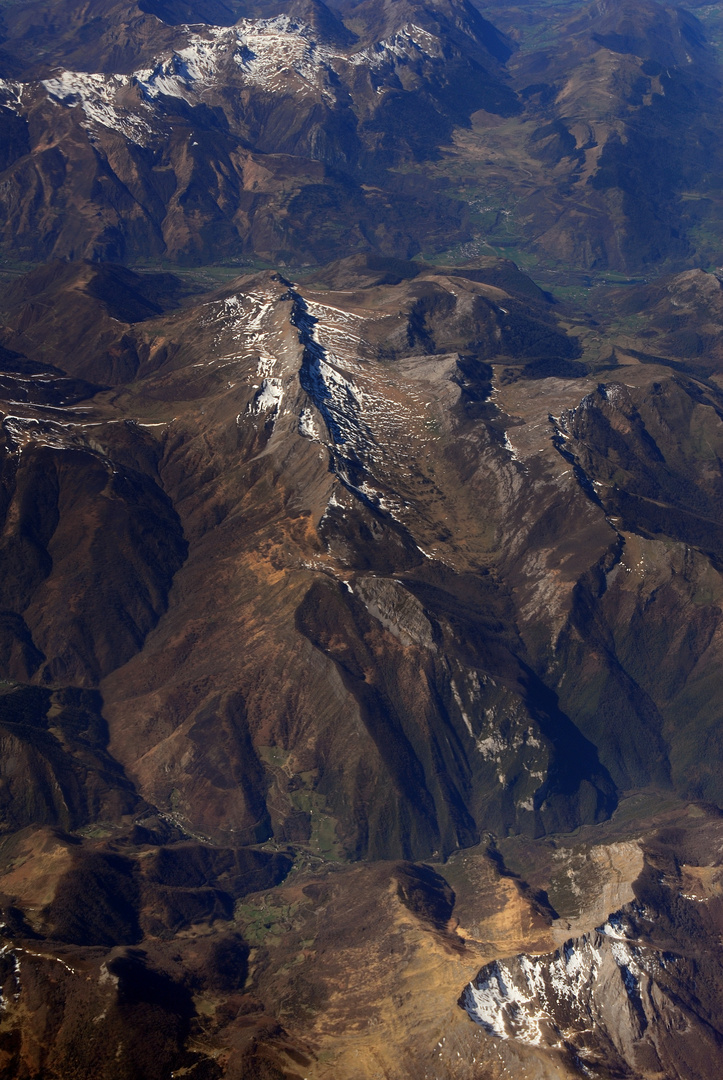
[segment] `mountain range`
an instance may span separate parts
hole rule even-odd
[[[723,1054],[720,711],[723,638],[723,278],[714,266],[720,246],[720,16],[712,9],[617,1],[498,4],[460,0],[295,1],[8,2],[1,4],[0,527],[0,1075],[21,1079],[332,1080],[602,1079],[714,1080]]]
[[[321,263],[356,252],[398,257],[437,256],[460,246],[477,255],[512,243],[547,264],[636,274],[652,265],[673,270],[709,263],[720,234],[720,62],[694,14],[649,3],[554,4],[551,16],[532,5],[538,25],[522,45],[497,28],[466,0],[368,0],[331,9],[319,2],[215,5],[94,4],[92,18],[78,0],[37,4],[4,4],[0,47],[0,120],[3,126],[2,248],[9,259],[168,260],[190,266],[246,257],[276,266]]]

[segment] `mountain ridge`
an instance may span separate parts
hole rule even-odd
[[[128,261],[164,258],[194,264],[257,253],[272,263],[322,263],[355,250],[402,257],[461,244],[499,243],[513,226],[541,258],[599,270],[636,271],[655,262],[683,269],[711,247],[706,234],[719,228],[714,163],[720,67],[695,17],[652,2],[630,14],[624,3],[562,22],[567,51],[518,49],[464,0],[357,6],[336,13],[321,6],[303,14],[241,14],[235,25],[170,25],[142,12],[132,23],[140,51],[127,63],[104,30],[83,44],[86,66],[74,69],[72,42],[29,81],[6,76],[2,117],[7,133],[4,248],[9,256],[41,260],[54,255]],[[6,42],[28,65],[21,21]],[[667,151],[673,130],[688,146],[677,162]],[[484,195],[466,174],[480,169],[480,153],[488,176]],[[113,9],[103,27],[125,26],[129,16]],[[499,171],[507,178],[509,207],[499,204]],[[534,67],[547,71],[544,85]]]

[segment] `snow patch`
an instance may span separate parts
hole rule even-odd
[[[119,75],[109,75],[81,72],[63,71],[57,77],[41,81],[42,85],[56,102],[68,107],[79,107],[90,125],[96,124],[119,133],[133,143],[144,145],[153,130],[147,121],[118,103],[119,94],[131,86],[131,77]]]
[[[10,109],[19,115],[19,108],[21,101],[24,84],[13,80],[0,79],[0,95],[3,100],[0,100],[0,105]]]
[[[43,445],[56,449],[69,449],[78,444],[73,439],[67,429],[69,425],[56,422],[26,418],[9,415],[2,420],[2,425],[8,437],[9,444],[19,456],[29,445]]]
[[[266,412],[278,413],[283,396],[283,387],[282,380],[277,378],[265,378],[262,383],[260,388],[248,408],[249,412],[257,415]]]
[[[147,97],[154,98],[161,94],[186,100],[210,87],[229,80],[229,73],[224,75],[224,68],[230,65],[246,81],[268,91],[287,90],[289,75],[294,76],[302,83],[321,90],[324,96],[332,96],[328,84],[333,61],[341,58],[339,54],[317,42],[314,29],[286,14],[269,19],[242,19],[234,27],[204,27],[203,31],[189,33],[187,45],[157,63],[154,68],[136,71],[135,77]]]
[[[474,733],[470,719],[466,711],[465,711],[462,699],[454,679],[451,679],[451,687],[454,698],[466,727],[469,733],[470,737],[474,739]]]
[[[444,56],[440,41],[431,34],[413,23],[408,23],[396,33],[370,47],[349,56],[349,62],[356,66],[367,66],[375,70],[386,66],[396,66],[397,62],[407,63],[411,60],[428,59],[442,60]]]
[[[604,925],[591,934],[567,942],[556,952],[540,956],[521,955],[486,965],[463,992],[460,1003],[472,1020],[492,1035],[503,1040],[513,1039],[532,1045],[562,1046],[577,1033],[589,1030],[590,1020],[599,1010],[600,985],[610,992],[610,979],[616,971],[634,1014],[640,1012],[649,981],[661,968],[664,959],[634,943],[626,917],[619,912],[610,916]]]
[[[320,441],[320,436],[314,418],[312,410],[307,408],[302,411],[299,418],[299,424],[298,429],[300,435],[313,441]]]
[[[516,449],[512,443],[509,437],[509,433],[505,432],[504,446],[506,450],[510,453],[512,459],[516,461],[520,461],[521,460],[518,453]]]
[[[478,738],[476,744],[476,748],[481,755],[486,759],[498,759],[500,754],[507,748],[507,744],[498,731],[496,731],[484,738]]]

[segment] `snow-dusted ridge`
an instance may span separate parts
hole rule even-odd
[[[145,121],[139,117],[132,117],[119,102],[119,94],[137,88],[143,97],[135,104],[138,111],[162,95],[191,101],[212,87],[235,81],[233,77],[270,91],[287,88],[290,77],[330,94],[327,83],[334,61],[344,61],[344,55],[319,43],[313,28],[286,15],[270,19],[243,19],[234,27],[185,27],[188,42],[184,47],[158,58],[151,67],[139,69],[129,75],[108,75],[66,70],[41,83],[54,99],[65,105],[80,104],[89,121],[113,128],[125,125],[124,133],[135,142]]]
[[[438,38],[411,22],[397,32],[374,45],[355,52],[345,52],[320,42],[314,28],[286,14],[267,19],[242,19],[233,27],[185,26],[186,45],[156,58],[150,67],[138,69],[130,75],[61,71],[41,83],[54,102],[69,107],[80,107],[85,115],[85,125],[117,130],[130,141],[143,145],[154,131],[154,104],[162,95],[196,103],[210,90],[245,82],[269,93],[314,91],[333,103],[337,95],[338,76],[351,67],[365,66],[375,70],[388,68],[392,75],[396,67],[422,58],[440,60],[444,54]],[[9,107],[17,108],[22,93],[23,83],[0,82],[0,95],[7,97]]]
[[[388,65],[393,65],[398,61],[405,63],[412,59],[443,59],[443,51],[439,40],[427,31],[412,23],[407,23],[404,27],[388,38],[382,40],[372,46],[355,53],[349,57],[349,62],[357,66],[368,66],[375,69]]]
[[[304,348],[304,360],[300,378],[301,384],[325,422],[333,444],[340,446],[347,444],[350,449],[361,454],[374,443],[373,436],[362,419],[363,395],[357,386],[340,372],[334,364],[334,359],[318,340],[317,320],[300,294],[295,293],[292,320],[298,331],[300,342]]]
[[[149,109],[139,100],[135,104],[141,115],[129,107],[130,103],[122,105],[120,98],[133,91],[133,79],[129,76],[63,71],[53,78],[42,81],[42,86],[57,103],[70,107],[80,107],[85,115],[87,124],[91,126],[97,125],[119,132],[131,142],[143,145],[154,130]]]

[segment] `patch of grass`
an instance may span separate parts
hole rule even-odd
[[[262,745],[257,747],[257,751],[262,761],[266,764],[276,768],[284,768],[290,757],[290,753],[279,747]]]
[[[238,903],[235,910],[235,920],[241,925],[244,938],[250,946],[272,946],[279,943],[285,934],[296,927],[298,913],[302,907],[301,901],[289,904],[284,903],[282,899],[271,894],[266,894],[252,901],[247,899]]]
[[[337,823],[335,818],[322,812],[312,813],[310,847],[313,852],[326,860],[333,861],[343,861],[343,851],[337,837],[336,828]]]
[[[336,834],[337,819],[328,812],[326,797],[314,789],[318,776],[316,770],[295,775],[295,780],[301,784],[294,790],[288,791],[288,797],[294,809],[310,815],[311,833],[308,845],[298,845],[299,849],[324,860],[334,862],[343,860],[345,854]],[[259,746],[258,751],[259,755],[266,766],[273,770],[280,770],[286,772],[287,777],[291,775],[286,769],[291,754],[278,747],[270,746]]]
[[[694,12],[695,16],[704,24],[708,40],[711,45],[719,50],[723,50],[723,14],[719,3],[715,3],[696,8]]]
[[[96,822],[90,825],[79,828],[75,830],[75,835],[81,836],[90,839],[103,839],[113,835],[121,831],[119,826],[113,823]]]
[[[336,829],[337,821],[327,810],[326,800],[324,796],[312,790],[303,788],[291,793],[291,801],[295,808],[309,813],[311,825],[311,835],[307,847],[309,852],[327,861],[342,861],[344,856],[343,849],[337,837]]]
[[[0,259],[0,284],[11,284],[21,277],[35,269],[41,263],[12,260],[8,258]]]

